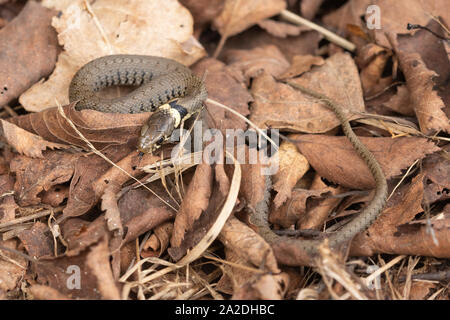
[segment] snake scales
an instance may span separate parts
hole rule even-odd
[[[169,138],[173,130],[179,126],[181,121],[199,111],[207,95],[203,82],[186,67],[179,63],[169,59],[151,56],[129,55],[112,55],[96,59],[83,66],[76,74],[72,80],[69,90],[69,101],[78,101],[76,106],[77,110],[86,109],[92,109],[103,112],[126,113],[133,113],[155,111],[143,127],[137,148],[142,152],[152,152]],[[357,152],[368,166],[376,182],[376,192],[372,200],[364,210],[359,215],[337,232],[329,236],[329,244],[333,246],[346,241],[365,229],[376,219],[386,202],[387,190],[386,180],[379,164],[369,150],[360,141],[354,133],[344,113],[340,107],[332,102],[325,96],[294,84],[288,83],[309,95],[322,100],[334,112],[341,123],[344,133],[350,141]],[[269,226],[268,217],[263,214],[256,214],[251,217],[251,221],[258,227],[261,235],[271,244],[275,245],[286,242],[307,255],[312,255],[316,253],[321,240],[300,240],[281,237],[274,233]],[[105,87],[114,85],[123,85],[138,86],[135,90],[126,96],[113,99],[106,99],[98,97],[96,92]],[[284,263],[290,264],[288,260]]]

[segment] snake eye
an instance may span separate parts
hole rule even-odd
[[[157,144],[162,144],[164,140],[164,139],[162,136],[157,142]]]

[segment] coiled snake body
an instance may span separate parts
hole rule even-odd
[[[152,152],[168,140],[174,129],[178,128],[181,122],[200,110],[203,102],[208,96],[202,80],[197,77],[184,65],[169,59],[151,56],[129,55],[114,55],[98,58],[88,63],[78,71],[72,80],[69,90],[69,101],[77,101],[76,110],[91,109],[103,112],[124,113],[135,113],[151,111],[155,111],[143,127],[137,148],[144,153]],[[376,219],[386,202],[387,190],[386,180],[380,166],[370,151],[364,146],[353,132],[345,114],[339,106],[331,102],[327,97],[292,83],[288,83],[305,93],[323,101],[329,108],[333,110],[341,122],[344,132],[358,153],[368,166],[376,182],[376,189],[375,196],[363,212],[340,230],[329,237],[329,242],[332,247],[346,241],[365,229]],[[270,228],[266,211],[263,215],[258,214],[251,216],[251,222],[258,227],[261,236],[274,246],[285,243],[287,252],[282,257],[278,257],[281,263],[288,264],[296,264],[289,257],[294,255],[311,256],[315,254],[321,240],[305,240],[289,239],[276,235]],[[138,86],[138,88],[126,96],[114,99],[106,99],[98,97],[96,92],[105,87],[114,85],[127,85]]]
[[[76,110],[89,109],[111,113],[135,113],[155,111],[142,129],[138,144],[138,149],[145,153],[153,152],[169,139],[174,129],[178,128],[181,122],[200,110],[203,102],[208,96],[203,82],[185,66],[173,60],[161,57],[137,55],[111,55],[98,58],[84,65],[74,76],[69,87],[69,101],[77,101]],[[97,92],[105,87],[119,85],[137,86],[137,88],[128,95],[114,99],[106,99],[98,96]]]

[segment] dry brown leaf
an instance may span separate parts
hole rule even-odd
[[[30,256],[38,259],[42,257],[50,257],[54,256],[54,240],[47,225],[41,222],[37,221],[31,228],[21,231],[18,235],[18,237]]]
[[[281,226],[284,228],[289,228],[297,223],[297,221],[305,215],[307,210],[307,201],[311,199],[321,197],[324,193],[328,193],[328,191],[316,190],[309,190],[297,188],[292,191],[290,199],[282,205],[278,207],[273,207],[270,213],[270,222]]]
[[[93,247],[92,247],[86,258],[86,266],[88,266],[93,274],[97,279],[97,283],[98,289],[103,299],[111,300],[120,300],[120,294],[119,289],[116,284],[113,276],[110,264],[110,253],[108,247],[108,243],[107,238],[103,238],[105,239]]]
[[[245,78],[245,83],[250,84],[250,79],[255,77],[263,71],[276,77],[289,67],[289,63],[277,47],[273,45],[268,45],[266,46],[257,48],[250,50],[228,50],[226,54],[226,61],[228,65],[228,68],[242,74],[241,78]]]
[[[312,20],[315,16],[320,7],[323,2],[323,0],[302,0],[300,4],[300,11],[302,15],[305,19]]]
[[[211,191],[213,180],[213,173],[211,165],[205,162],[203,162],[197,166],[196,171],[192,180],[189,185],[174,224],[174,230],[170,241],[172,246],[176,247],[180,246],[186,232],[187,231],[192,229],[194,223],[207,208],[212,190]]]
[[[109,231],[116,231],[118,236],[123,236],[123,227],[120,218],[120,212],[117,201],[117,195],[120,190],[120,186],[119,186],[113,182],[108,184],[102,197],[101,208],[105,213],[105,218],[107,225]]]
[[[42,137],[38,136],[27,131],[17,126],[2,119],[0,119],[0,122],[3,136],[5,137],[7,143],[13,147],[14,147],[16,151],[29,157],[36,158],[43,158],[42,151],[46,150],[47,148],[52,149],[57,149],[68,148],[69,146],[65,145],[44,140]]]
[[[422,166],[423,172],[425,176],[424,193],[424,203],[431,204],[437,201],[447,201],[450,197],[450,160],[448,156],[450,149],[450,144],[443,147],[441,152],[433,154],[424,159]]]
[[[27,269],[27,263],[24,258],[7,251],[0,250],[0,291],[6,291],[13,290],[17,285],[20,279],[24,277]],[[0,246],[9,248],[17,250],[17,244],[16,240],[12,240],[4,241],[0,240]]]
[[[256,232],[236,218],[232,217],[225,224],[218,238],[223,243],[225,247],[232,250],[241,260],[252,264],[255,268],[263,267],[272,273],[276,274],[280,272],[273,252],[269,244],[259,235]]]
[[[296,77],[310,70],[314,66],[322,66],[325,62],[322,57],[318,56],[306,55],[297,55],[293,57],[291,66],[282,74],[278,76],[278,79],[286,79]]]
[[[45,0],[43,5],[62,11],[61,15],[53,20],[52,24],[58,32],[59,43],[64,47],[65,51],[59,55],[55,70],[47,81],[36,84],[21,96],[19,100],[27,111],[40,111],[56,105],[55,100],[64,105],[68,103],[68,89],[70,81],[75,73],[81,66],[95,58],[106,55],[124,53],[162,56],[174,59],[189,66],[204,55],[204,49],[193,37],[193,20],[188,10],[183,7],[176,1],[156,0],[152,1],[124,2],[120,0],[99,0],[89,4],[95,17],[87,10],[84,0],[80,0],[65,2],[58,0]]]
[[[270,75],[264,74],[254,79],[251,90],[255,100],[252,106],[250,120],[260,127],[264,128],[269,127],[292,131],[298,131],[310,133],[322,133],[332,129],[340,124],[334,113],[317,100],[305,95],[285,84],[277,83]],[[325,94],[343,107],[347,113],[364,111],[364,102],[362,96],[362,91],[357,69],[353,60],[348,54],[340,53],[328,58],[324,65],[311,71],[291,81]],[[349,115],[350,120],[355,117]]]
[[[373,30],[375,33],[375,39],[378,44],[385,47],[389,47],[389,43],[385,36],[385,32],[404,33],[408,33],[406,27],[408,23],[426,25],[430,19],[430,15],[438,16],[442,16],[445,21],[450,21],[448,14],[450,12],[448,0],[436,0],[432,1],[422,0],[400,0],[396,1],[386,0],[379,0],[375,2],[368,0],[350,0],[340,8],[323,17],[323,21],[345,35],[347,35],[347,25],[352,24],[366,28],[360,16],[366,16],[366,21],[372,17],[373,11],[370,16],[365,13],[369,5],[375,4],[379,7],[381,28],[377,30]]]
[[[119,200],[120,217],[124,230],[127,230],[123,243],[134,240],[142,234],[154,228],[164,222],[174,217],[175,213],[165,205],[162,201],[145,189],[132,189],[125,193]],[[105,222],[105,216],[102,214],[93,221],[89,222],[76,218],[70,218],[64,221],[61,227],[62,233],[68,245],[68,254],[72,255],[76,255],[91,245],[98,242],[101,238],[110,233]],[[164,188],[160,185],[151,184],[150,188],[156,193],[165,201],[171,203],[169,197],[165,192]]]
[[[423,174],[420,174],[412,180],[411,184],[405,186],[398,191],[391,200],[387,208],[384,209],[380,216],[367,231],[356,236],[352,243],[350,254],[370,256],[377,253],[401,254],[431,256],[445,258],[450,258],[450,239],[448,236],[448,229],[450,225],[448,217],[431,222],[433,230],[433,236],[427,229],[427,225],[413,224],[406,224],[411,220],[419,213],[423,211],[421,204],[423,199]]]
[[[0,107],[6,104],[11,100],[16,98],[37,81],[51,73],[55,65],[58,48],[56,33],[50,24],[52,18],[56,13],[56,11],[47,9],[40,4],[34,1],[28,1],[20,13],[15,19],[0,30]]]
[[[288,23],[278,21],[270,19],[266,19],[261,21],[257,23],[259,27],[265,30],[270,34],[276,37],[285,38],[288,36],[297,36],[303,31],[310,30],[310,28],[303,26],[298,26]]]
[[[205,83],[208,93],[208,97],[233,109],[244,116],[249,115],[248,103],[253,100],[247,89],[245,84],[241,81],[236,80],[226,65],[219,61],[214,59],[208,58],[201,61],[192,68],[197,75],[202,76],[206,73]],[[240,129],[244,130],[248,127],[246,123],[235,115],[221,108],[206,102],[207,113],[205,112],[204,120],[209,128],[216,128],[221,130],[224,136],[226,136],[225,129]]]
[[[374,188],[375,184],[372,175],[364,162],[358,155],[346,137],[342,137],[315,135],[293,135],[289,137],[297,142],[297,146],[302,154],[307,158],[309,163],[316,171],[320,175],[328,180],[350,188],[365,189]],[[380,164],[387,179],[391,178],[402,173],[402,170],[408,168],[415,160],[423,158],[428,154],[438,151],[440,149],[433,143],[424,138],[412,137],[387,138],[381,137],[360,137],[360,139],[368,148],[373,154]]]
[[[42,195],[41,201],[43,204],[47,204],[51,206],[52,207],[56,207],[60,205],[65,200],[69,197],[69,187],[64,185],[58,185],[52,187]]]
[[[14,199],[13,190],[14,192],[14,185],[15,181],[13,177],[5,174],[0,176],[0,223],[5,222],[11,221],[11,220],[15,219],[15,211],[18,207]]]
[[[48,286],[35,284],[29,288],[32,297],[36,300],[69,300],[69,297],[61,293],[57,290]]]
[[[281,38],[274,36],[263,30],[260,28],[254,27],[227,40],[221,55],[219,55],[219,59],[222,59],[223,53],[230,49],[235,49],[248,50],[269,45],[276,45],[279,49],[289,61],[292,61],[293,57],[297,55],[315,55],[319,42],[323,38],[318,32],[312,31],[303,32],[297,36],[288,36],[285,38]]]
[[[173,222],[165,222],[154,229],[152,234],[147,241],[143,244],[143,248],[140,255],[144,258],[149,257],[160,257],[165,251],[168,248],[173,230]]]
[[[383,103],[383,107],[384,106],[390,109],[403,115],[410,116],[415,116],[414,110],[411,104],[410,97],[411,95],[406,85],[402,85],[397,87],[397,93],[389,99],[389,101]]]
[[[14,158],[11,162],[11,171],[16,174],[16,182],[14,187],[16,198],[20,206],[36,205],[42,202],[38,195],[45,190],[49,190],[52,186],[64,183],[70,180],[74,171],[75,163],[80,156],[79,154],[71,154],[58,151],[47,151],[43,159],[34,159],[19,155]]]
[[[248,282],[242,287],[235,291],[232,297],[233,300],[255,300],[259,299],[264,300],[279,300],[283,299],[287,288],[289,284],[289,277],[286,273],[282,273],[275,275],[263,275],[259,277],[253,282]]]
[[[219,15],[222,10],[224,6],[225,0],[180,0],[179,2],[183,5],[189,10],[192,15],[194,19],[194,25],[195,29],[194,31],[198,38],[201,32],[211,21]]]
[[[98,149],[101,150],[111,145],[124,144],[131,140],[135,145],[142,125],[146,121],[151,113],[127,114],[120,114],[104,113],[92,110],[75,111],[73,103],[63,107],[64,112],[68,119],[74,124],[78,131]],[[86,143],[72,127],[70,123],[60,114],[57,108],[51,108],[40,112],[28,114],[8,119],[10,122],[25,130],[35,134],[51,142],[39,143],[39,138],[29,137],[24,143],[30,140],[37,143],[38,146],[61,147],[56,143],[72,144],[83,148],[87,148]],[[15,142],[13,133],[17,131],[22,135],[21,131],[14,128],[11,134],[13,143]],[[31,136],[28,133],[26,137]]]
[[[215,19],[213,24],[223,37],[229,37],[239,33],[260,21],[275,15],[285,9],[286,5],[285,1],[281,0],[267,0],[263,2],[256,0],[249,0],[245,1],[239,0],[226,0],[225,5],[220,15]]]
[[[311,190],[321,191],[321,195],[327,193],[330,195],[320,199],[310,199],[309,205],[304,215],[302,215],[297,223],[297,229],[314,229],[321,230],[329,215],[338,204],[340,203],[341,199],[331,197],[342,192],[344,190],[341,186],[335,187],[326,185],[323,181],[320,175],[316,174],[313,181],[311,186]]]
[[[406,79],[406,84],[411,95],[410,97],[412,106],[418,119],[421,131],[426,134],[432,134],[441,131],[450,132],[450,122],[443,110],[445,104],[434,89],[435,84],[433,79],[437,74],[433,71],[429,70],[425,65],[421,57],[418,53],[410,53],[399,49],[395,36],[390,33],[389,38],[398,56],[401,67]]]
[[[297,182],[309,169],[309,164],[307,160],[303,155],[299,153],[295,145],[289,142],[283,141],[279,149],[279,169],[273,178],[273,189],[278,192],[273,201],[275,209],[279,208],[287,199],[291,197],[291,192]]]

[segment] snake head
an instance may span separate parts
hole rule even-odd
[[[143,125],[137,147],[140,152],[145,153],[152,153],[161,147],[161,145],[167,141],[170,137],[176,125],[176,120],[168,109],[162,106],[153,113],[150,117],[147,123]]]

